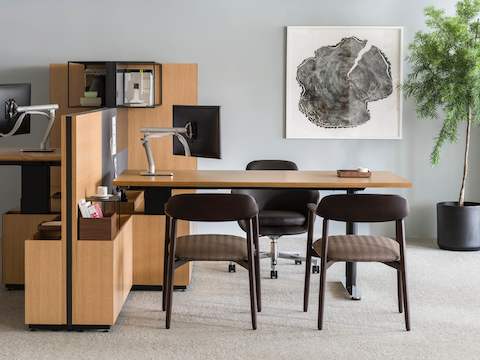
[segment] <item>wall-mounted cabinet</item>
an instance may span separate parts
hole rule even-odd
[[[68,65],[68,104],[69,108],[86,107],[153,107],[161,105],[162,95],[162,65],[154,62],[94,62],[70,61]]]

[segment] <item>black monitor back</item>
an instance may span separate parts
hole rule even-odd
[[[27,106],[31,105],[31,85],[27,83],[23,84],[0,84],[0,133],[8,133],[13,127],[18,119],[18,115],[12,118],[5,112],[5,102],[13,98],[18,106]],[[30,116],[26,116],[24,119],[22,124],[14,135],[26,134],[30,133]]]
[[[220,106],[215,106],[179,105],[173,105],[173,127],[184,127],[190,122],[192,126],[192,139],[187,139],[190,149],[191,155],[196,157],[213,158],[221,159],[220,142]],[[184,150],[182,145],[174,136],[173,149],[174,155],[184,155]]]

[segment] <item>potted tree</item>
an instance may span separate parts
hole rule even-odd
[[[416,112],[420,118],[438,118],[437,111],[442,111],[443,125],[435,141],[431,157],[432,165],[438,164],[441,146],[446,142],[456,142],[459,129],[465,128],[465,146],[463,162],[463,171],[458,200],[437,203],[437,240],[440,248],[451,250],[480,250],[480,203],[465,201],[465,191],[469,167],[469,153],[472,126],[480,121],[480,23],[478,19],[480,11],[480,0],[461,0],[456,5],[456,14],[448,17],[443,10],[430,7],[425,9],[426,22],[429,32],[417,32],[413,41],[409,47],[410,52],[408,59],[411,65],[411,71],[404,85],[406,95],[416,99]]]

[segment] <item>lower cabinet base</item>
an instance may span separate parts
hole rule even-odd
[[[161,291],[163,290],[163,286],[161,285],[133,285],[131,290],[134,291]],[[188,286],[184,285],[174,285],[174,290],[186,290]]]
[[[109,331],[112,327],[109,325],[74,325],[70,326],[64,325],[28,325],[29,330],[34,331],[75,331],[79,332],[88,331]]]

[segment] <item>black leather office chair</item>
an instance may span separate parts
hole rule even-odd
[[[299,253],[279,252],[277,245],[277,239],[285,235],[296,235],[306,233],[308,228],[307,219],[308,221],[308,204],[317,204],[319,199],[319,191],[298,189],[299,190],[267,189],[247,189],[245,190],[233,190],[232,193],[239,193],[248,194],[255,198],[259,209],[259,232],[260,236],[266,236],[271,239],[270,248],[270,252],[261,254],[262,259],[268,257],[271,259],[271,272],[270,276],[272,279],[278,277],[276,266],[278,258],[285,258],[295,260],[295,264],[301,264],[305,258],[301,257]],[[246,170],[290,170],[295,171],[299,169],[294,162],[282,160],[257,160],[251,162],[247,165]],[[246,224],[240,220],[239,225],[245,232]],[[230,263],[229,268],[230,272],[235,271],[235,265]],[[317,264],[314,264],[314,272],[318,272],[319,268]]]

